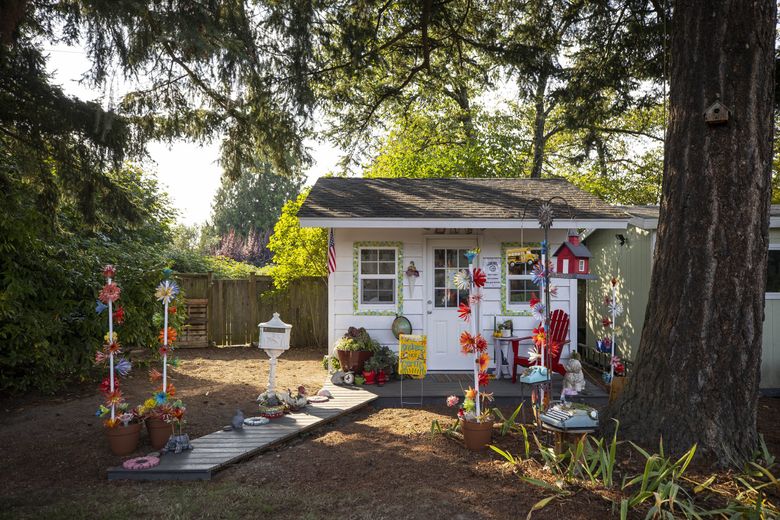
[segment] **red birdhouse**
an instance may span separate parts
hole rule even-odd
[[[574,230],[570,230],[568,236],[568,240],[561,244],[553,254],[557,259],[556,269],[558,273],[564,274],[581,275],[589,275],[589,261],[591,254],[587,247],[580,243],[580,238],[578,233]]]

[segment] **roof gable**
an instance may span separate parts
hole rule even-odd
[[[567,248],[575,257],[580,258],[591,258],[591,253],[587,247],[580,243],[576,245],[568,241],[564,241],[555,251],[552,256],[558,256],[562,249]]]

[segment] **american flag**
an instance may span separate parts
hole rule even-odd
[[[329,233],[328,250],[327,260],[328,268],[328,275],[336,271],[336,255],[334,235],[333,229],[331,228]]]

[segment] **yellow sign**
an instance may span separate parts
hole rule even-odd
[[[398,373],[420,378],[425,376],[427,369],[427,336],[423,335],[411,335],[401,334],[399,337],[399,362]]]

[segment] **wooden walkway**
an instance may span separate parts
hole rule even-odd
[[[130,479],[135,480],[209,480],[214,473],[224,468],[292,438],[302,433],[334,420],[341,416],[361,408],[379,397],[373,393],[358,388],[336,386],[328,383],[324,386],[334,395],[328,402],[309,404],[302,413],[290,414],[264,425],[253,427],[245,426],[243,430],[231,431],[219,431],[191,441],[194,449],[180,454],[169,454],[162,456],[159,465],[147,470],[127,470],[120,466],[108,469],[108,480]]]

